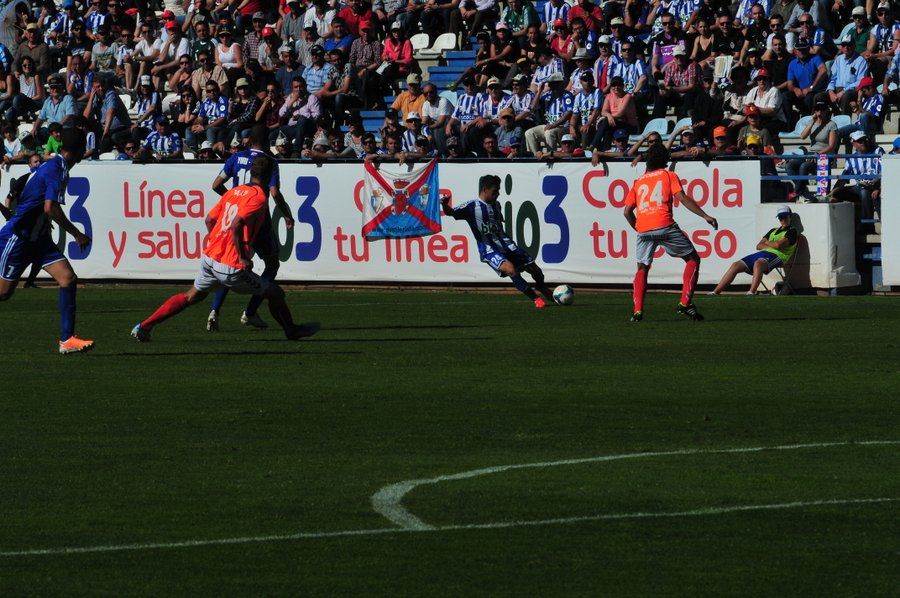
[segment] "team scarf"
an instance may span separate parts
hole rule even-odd
[[[438,172],[437,159],[413,171],[397,173],[385,169],[383,164],[379,169],[371,162],[365,162],[363,219],[362,234],[369,240],[427,236],[441,231]]]

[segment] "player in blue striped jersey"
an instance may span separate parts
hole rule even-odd
[[[59,308],[61,319],[60,354],[90,350],[95,342],[76,337],[74,333],[76,306],[77,278],[69,262],[53,241],[50,234],[50,221],[55,222],[60,228],[73,237],[76,244],[84,250],[92,240],[75,227],[62,210],[69,181],[69,170],[82,159],[85,151],[85,137],[83,132],[76,129],[67,129],[63,132],[61,152],[39,166],[29,179],[21,193],[15,212],[0,232],[0,302],[10,299],[24,270],[34,262],[39,262],[45,271],[59,283]]]
[[[484,175],[479,180],[479,197],[455,208],[451,207],[449,196],[441,196],[441,202],[445,214],[457,220],[464,220],[469,224],[477,245],[481,261],[487,264],[502,277],[508,276],[515,287],[531,299],[538,308],[546,307],[546,303],[522,277],[521,272],[528,272],[535,281],[535,287],[546,297],[547,301],[552,301],[552,293],[546,285],[543,272],[531,256],[518,247],[515,243],[504,231],[502,214],[500,205],[497,201],[501,184],[500,178],[495,175]]]
[[[265,126],[257,125],[250,130],[250,149],[239,152],[231,156],[225,163],[222,170],[213,182],[213,190],[221,196],[228,192],[225,183],[230,178],[232,182],[232,188],[244,184],[249,184],[251,167],[256,157],[268,154],[262,149],[268,145],[268,134]],[[277,274],[280,264],[270,213],[267,208],[264,221],[253,243],[253,250],[264,262],[265,267],[260,277],[268,281],[273,281]],[[284,217],[287,230],[293,229],[294,223],[291,211],[280,190],[280,175],[277,161],[272,158],[275,163],[269,186],[271,196]],[[268,327],[267,323],[260,318],[257,312],[263,300],[262,296],[252,295],[241,317],[241,324],[263,329]],[[219,312],[229,291],[223,288],[216,292],[207,322],[207,332],[215,332],[219,330]]]

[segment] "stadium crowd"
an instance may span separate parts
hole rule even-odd
[[[780,152],[779,133],[792,130],[802,117],[810,116],[801,135],[817,153],[870,149],[890,104],[898,102],[900,28],[895,8],[885,0],[665,0],[549,1],[507,0],[281,0],[164,0],[160,6],[143,0],[45,0],[0,2],[0,109],[7,162],[55,153],[63,128],[80,127],[89,133],[89,157],[116,150],[120,159],[181,159],[186,151],[200,159],[218,159],[245,146],[252,127],[266,127],[272,152],[278,157],[323,160],[332,158],[521,157],[560,159],[594,153],[594,159],[633,155],[650,144],[667,142],[674,157]],[[476,57],[454,83],[425,83],[410,38],[423,32],[432,42],[445,31],[456,35],[464,48],[472,46]],[[383,125],[365,130],[360,110],[386,109]],[[796,161],[790,172],[807,173],[808,162]]]

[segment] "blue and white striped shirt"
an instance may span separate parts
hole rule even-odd
[[[612,77],[618,76],[623,78],[626,93],[632,93],[640,78],[647,76],[647,66],[642,60],[637,60],[630,64],[623,61],[618,61],[612,71],[612,74],[607,76],[607,82]],[[648,86],[645,85],[642,89],[641,93],[648,92]]]
[[[504,94],[503,98],[499,101],[495,103],[491,97],[487,95],[483,104],[481,116],[487,119],[492,120],[497,119],[499,113],[506,105],[509,98],[509,94]]]
[[[571,8],[571,5],[564,1],[558,6],[554,6],[549,0],[544,5],[540,17],[543,22],[548,24],[548,33],[552,33],[554,21],[558,19],[568,22],[568,15]]]
[[[876,147],[871,154],[862,154],[854,153],[851,157],[846,159],[843,175],[881,175],[881,161],[880,157],[886,152],[880,147]],[[872,185],[873,183],[872,179],[858,181],[858,183]]]
[[[506,101],[506,105],[502,106],[501,109],[508,107],[512,109],[516,116],[524,112],[530,112],[531,107],[534,97],[534,93],[530,91],[526,91],[522,96],[515,94],[511,94]]]
[[[97,11],[94,11],[87,17],[86,22],[86,28],[92,32],[96,33],[106,21],[108,13],[101,13]]]
[[[201,118],[206,119],[207,123],[222,118],[227,118],[229,99],[222,94],[214,100],[207,98],[194,109],[194,114]]]
[[[476,119],[483,111],[485,100],[484,94],[476,91],[475,95],[469,95],[465,93],[460,94],[458,98],[456,107],[451,117],[464,124],[468,123]]]
[[[555,57],[546,65],[538,66],[535,71],[531,84],[532,86],[536,86],[544,82],[553,74],[558,72],[564,74],[564,67],[561,59]]]
[[[152,108],[156,108],[143,121],[139,123],[142,127],[153,131],[155,118],[160,114],[160,101],[158,93],[154,91],[149,99],[142,96],[140,96],[137,104],[137,113],[139,117],[143,115]]]
[[[416,140],[419,135],[424,135],[430,138],[431,137],[429,129],[423,127],[421,131],[417,133],[410,129],[406,129],[402,135],[401,140],[401,152],[416,152]]]
[[[152,131],[142,143],[142,147],[161,157],[168,157],[182,151],[183,143],[178,133],[172,132],[165,136],[160,135],[157,131]]]
[[[538,107],[541,111],[547,124],[553,123],[561,118],[565,113],[573,110],[573,95],[564,91],[558,96],[554,98],[552,92],[547,92],[542,95],[539,101]]]
[[[883,107],[884,97],[879,93],[875,93],[872,97],[860,99],[860,105],[862,109],[870,113],[874,118],[880,118]]]
[[[880,53],[889,51],[893,45],[893,40],[894,32],[900,29],[900,23],[893,23],[887,26],[882,26],[879,22],[871,30],[871,35],[875,37],[876,41],[876,52]]]
[[[573,112],[579,117],[581,125],[587,124],[592,112],[602,107],[603,99],[603,94],[599,89],[595,89],[591,92],[586,94],[583,90],[575,96],[573,104]]]
[[[497,201],[489,204],[478,198],[465,203],[454,209],[452,215],[454,219],[467,221],[475,238],[479,253],[483,260],[488,253],[497,253],[504,254],[517,249],[516,245],[504,230],[501,204]]]

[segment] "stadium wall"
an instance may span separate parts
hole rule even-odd
[[[883,284],[887,286],[900,286],[900,155],[886,154],[882,158],[882,195],[880,216],[881,220],[881,259]]]
[[[94,242],[85,253],[54,231],[82,279],[193,280],[205,231],[202,219],[218,198],[209,188],[221,165],[212,164],[78,164],[69,180],[66,210],[73,221],[88,231]],[[632,281],[634,266],[634,234],[622,215],[623,200],[631,183],[644,169],[625,163],[612,163],[595,169],[586,163],[490,163],[443,163],[439,165],[440,188],[453,194],[454,205],[475,197],[479,175],[498,174],[504,182],[500,197],[512,237],[538,259],[552,281],[597,284],[623,284]],[[330,164],[294,163],[281,165],[281,187],[298,223],[293,231],[287,231],[279,214],[275,214],[283,264],[278,278],[298,282],[336,282],[497,283],[497,276],[481,262],[467,225],[444,217],[443,232],[424,238],[367,242],[362,238],[363,164]],[[676,218],[694,242],[703,260],[700,283],[714,283],[732,261],[754,250],[759,234],[760,182],[758,164],[752,161],[684,162],[674,165],[688,192],[720,223],[719,231],[711,231],[703,221],[683,208],[676,208]],[[681,284],[682,261],[666,258],[656,261],[653,277],[655,283]],[[24,174],[24,166],[14,166],[3,181]]]

